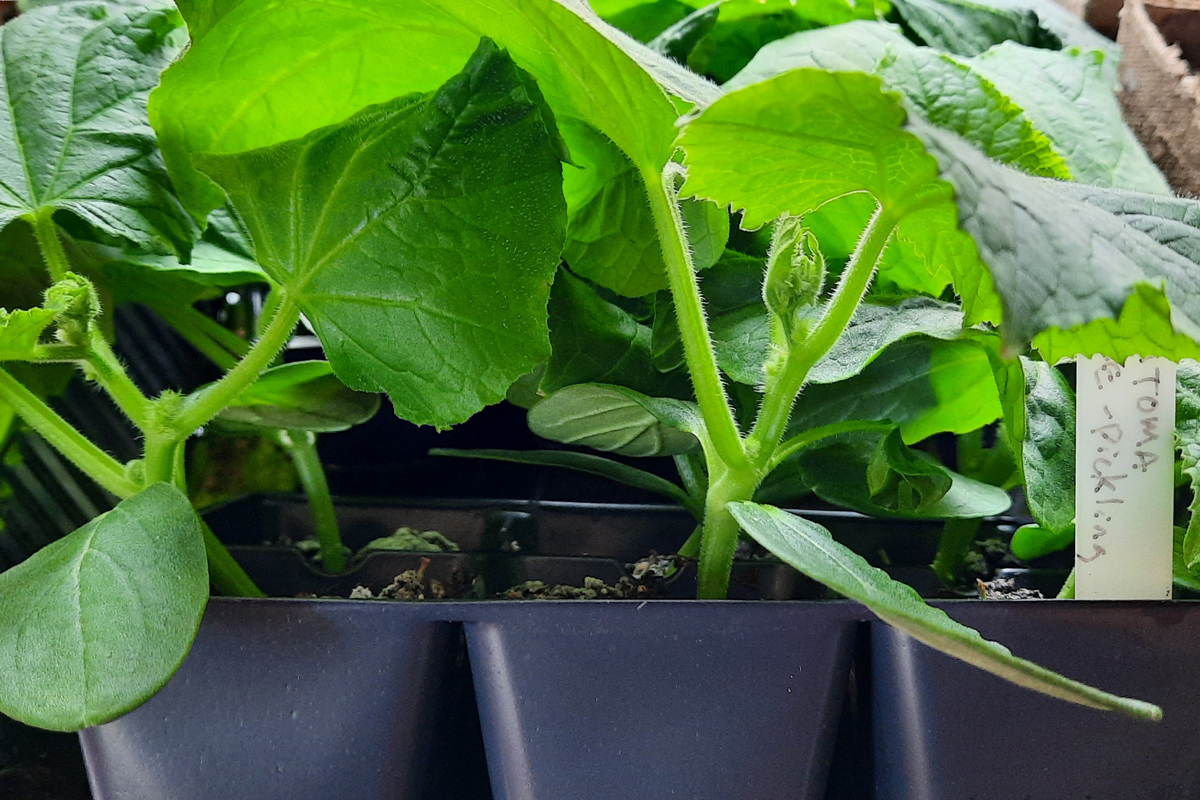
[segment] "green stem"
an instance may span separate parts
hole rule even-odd
[[[797,452],[805,449],[822,440],[846,433],[875,431],[888,432],[895,426],[891,422],[868,421],[849,421],[832,423],[809,430],[792,437],[778,446],[767,462],[766,473],[770,473],[786,459]]]
[[[1069,574],[1063,586],[1057,595],[1056,599],[1075,599],[1075,587],[1076,573],[1074,567]]]
[[[291,456],[304,489],[314,518],[322,556],[322,562],[327,572],[342,573],[346,566],[344,545],[340,536],[335,510],[326,476],[316,446],[316,435],[308,431],[280,431],[279,439]]]
[[[184,410],[175,423],[176,433],[179,439],[186,439],[194,431],[208,422],[258,379],[262,372],[269,367],[289,340],[299,319],[300,311],[298,304],[285,294],[269,324],[244,358],[220,380],[186,398]]]
[[[63,279],[70,270],[70,264],[58,234],[57,227],[53,220],[53,209],[43,208],[32,217],[32,221],[36,237],[45,263],[52,280],[56,282]]]
[[[658,236],[662,249],[686,360],[700,410],[717,456],[729,467],[749,469],[750,464],[727,398],[718,367],[681,215],[675,196],[672,175],[643,170],[642,177],[647,189]]]
[[[698,598],[703,599],[724,599],[727,595],[733,561],[740,531],[740,525],[728,510],[728,504],[735,501],[750,500],[760,480],[757,473],[752,470],[729,470],[710,477],[701,537],[698,571]]]
[[[266,597],[263,593],[223,545],[205,522],[201,521],[209,567],[210,581],[214,590],[220,595],[240,597]]]
[[[937,552],[931,566],[936,575],[946,588],[953,588],[957,572],[974,543],[982,520],[974,517],[974,519],[946,519]]]
[[[229,371],[236,367],[239,360],[249,352],[249,344],[235,333],[192,307],[173,307],[161,304],[152,304],[151,308],[165,321],[191,344],[220,368]]]
[[[97,382],[112,398],[116,404],[138,428],[144,431],[147,427],[150,408],[150,401],[131,380],[102,333],[95,327],[89,332],[87,358],[84,369],[86,375]]]
[[[176,474],[179,461],[179,454],[184,448],[183,442],[177,440],[169,429],[164,433],[156,429],[147,432],[144,451],[144,465],[145,481],[147,485],[163,482],[178,486],[179,482]]]
[[[72,344],[60,343],[36,344],[33,358],[29,361],[40,363],[76,363],[86,361],[90,358],[90,350],[86,347]]]
[[[899,218],[887,212],[880,206],[872,217],[862,236],[834,294],[817,324],[805,340],[791,350],[775,381],[767,386],[761,409],[748,443],[749,451],[756,454],[756,465],[761,466],[768,464],[785,431],[792,407],[811,369],[836,343],[860,304],[875,273],[878,263]]]
[[[86,438],[28,389],[0,367],[0,398],[12,408],[27,424],[65,457],[104,488],[123,499],[138,493],[142,488],[128,477],[122,465]]]

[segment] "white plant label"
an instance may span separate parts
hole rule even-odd
[[[1163,358],[1129,358],[1124,365],[1104,357],[1077,358],[1076,496],[1076,523],[1075,596],[1079,599],[1109,600],[1170,599],[1172,595],[1172,529],[1176,364]]]

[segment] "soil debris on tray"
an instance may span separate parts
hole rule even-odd
[[[598,578],[586,577],[582,587],[567,585],[548,585],[541,581],[528,581],[501,593],[499,599],[517,600],[562,599],[646,599],[652,596],[652,590],[648,586],[637,583],[626,577],[621,578],[616,585],[610,585]]]
[[[426,571],[430,563],[430,558],[423,558],[419,568],[405,571],[396,576],[393,582],[376,594],[368,587],[361,585],[354,588],[349,595],[350,599],[409,600],[444,599],[448,596],[447,589],[441,581],[426,578]]]
[[[990,600],[996,599],[1001,600],[1029,600],[1046,599],[1039,589],[1017,588],[1014,579],[1008,578],[997,578],[991,581],[985,582],[977,579],[977,586],[981,599]]]

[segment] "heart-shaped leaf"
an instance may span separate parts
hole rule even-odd
[[[1116,696],[1068,679],[1026,660],[1015,657],[1007,648],[982,638],[978,632],[954,621],[942,611],[926,604],[912,588],[889,578],[883,571],[871,566],[860,556],[834,540],[829,531],[817,524],[774,507],[742,502],[729,504],[730,511],[748,534],[782,560],[838,592],[867,606],[884,621],[927,645],[1024,687],[1079,704],[1151,719],[1161,719],[1162,710],[1152,704]]]
[[[215,423],[222,428],[239,431],[262,429],[322,432],[334,432],[346,430],[371,419],[381,406],[379,395],[353,391],[339,381],[327,361],[302,361],[283,365],[269,369],[250,387],[240,395],[215,418]]]
[[[174,195],[147,118],[147,97],[163,70],[180,51],[183,41],[182,20],[173,6],[154,2],[74,2],[34,9],[0,28],[0,82],[5,100],[0,103],[0,228],[12,221],[64,210],[77,216],[102,235],[143,247],[150,242],[186,255],[196,232],[190,219]]]
[[[314,327],[339,378],[353,389],[388,392],[398,415],[413,422],[443,427],[465,420],[485,405],[501,401],[509,385],[549,356],[545,310],[564,235],[565,211],[561,193],[561,166],[537,89],[494,44],[484,41],[461,74],[430,96],[411,95],[365,110],[342,123],[293,141],[241,154],[197,157],[197,162],[226,188],[251,233],[259,262],[300,306]]]
[[[208,597],[208,569],[200,522],[188,499],[174,487],[158,483],[0,575],[0,712],[29,724],[55,730],[70,731],[107,722],[135,708],[161,688],[181,664],[197,632]]]
[[[681,66],[615,30],[598,18],[584,0],[437,0],[353,0],[347,3],[324,0],[294,6],[267,0],[187,0],[180,5],[192,37],[192,47],[165,75],[151,102],[151,112],[173,179],[195,214],[205,214],[221,202],[221,193],[190,167],[193,153],[232,153],[279,143],[345,119],[367,105],[384,103],[404,93],[431,91],[457,73],[484,35],[507,49],[519,66],[533,75],[557,118],[583,121],[611,140],[640,169],[661,169],[672,155],[677,112],[667,92],[694,102],[715,98],[716,88]],[[347,70],[357,77],[346,81]]]
[[[622,387],[598,384],[577,384],[557,391],[533,407],[528,414],[528,425],[535,434],[554,441],[583,446],[627,456],[640,457],[684,454],[697,449],[699,443],[695,434],[698,414],[690,404],[681,401],[649,397]]]

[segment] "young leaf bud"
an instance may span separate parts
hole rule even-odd
[[[56,313],[55,321],[58,327],[58,338],[65,343],[82,345],[87,341],[91,325],[101,311],[101,304],[95,287],[88,279],[69,271],[63,278],[48,288],[45,293],[44,307]]]
[[[768,309],[782,322],[785,333],[790,340],[802,313],[816,305],[824,288],[825,264],[816,236],[804,226],[800,217],[784,216],[776,224],[768,257],[768,264],[763,286],[763,296]]]

